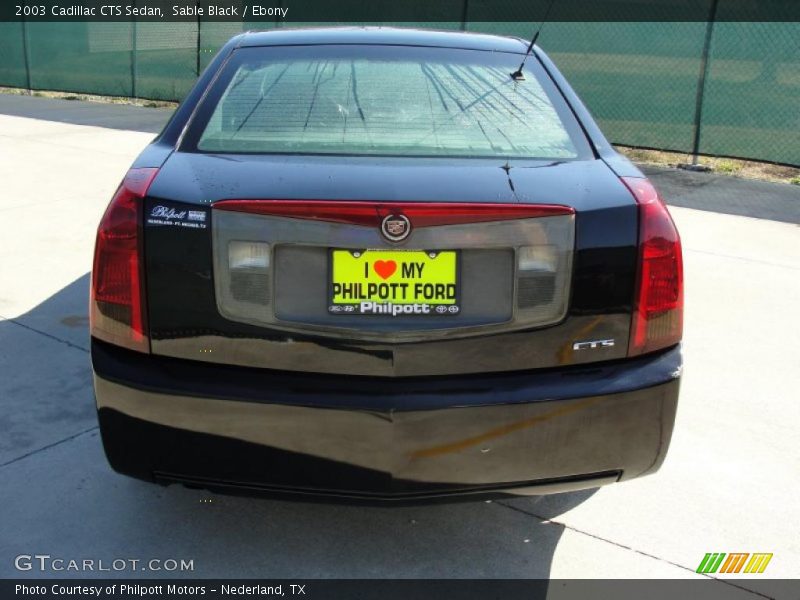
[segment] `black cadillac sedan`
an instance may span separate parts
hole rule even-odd
[[[95,392],[104,449],[114,470],[140,479],[250,493],[372,500],[403,500],[463,495],[538,494],[594,487],[653,473],[665,458],[673,426],[679,390],[683,301],[681,248],[678,233],[659,195],[640,171],[613,150],[577,96],[547,56],[535,45],[518,73],[529,46],[524,40],[476,34],[376,28],[336,28],[245,33],[230,40],[208,66],[161,134],[135,159],[99,224],[92,276],[90,310]]]

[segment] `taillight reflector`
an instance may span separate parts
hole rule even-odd
[[[637,355],[668,347],[680,342],[682,336],[683,314],[683,269],[680,237],[667,208],[650,182],[642,178],[622,177],[623,181],[635,197],[639,208],[639,263],[628,355]]]
[[[149,342],[146,319],[141,240],[142,218],[142,200],[159,169],[155,168],[130,169],[110,202],[100,222],[97,233],[90,293],[90,330],[92,336],[139,351],[149,352]]]

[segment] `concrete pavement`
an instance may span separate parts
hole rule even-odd
[[[219,496],[177,487],[162,488],[114,475],[103,459],[93,410],[86,326],[86,301],[95,227],[117,182],[152,134],[0,115],[0,174],[5,188],[0,200],[0,406],[0,501],[1,505],[0,578],[40,574],[16,572],[12,560],[18,554],[44,552],[55,556],[111,560],[121,557],[194,559],[195,571],[172,575],[200,577],[548,577],[691,578],[705,552],[774,552],[764,577],[800,578],[800,544],[795,527],[800,518],[800,453],[796,444],[800,410],[797,400],[800,291],[800,231],[787,223],[681,208],[671,209],[683,236],[686,266],[686,370],[673,443],[663,469],[653,476],[591,492],[441,506],[374,508],[305,504]],[[759,582],[718,575],[720,586],[739,597],[753,597]]]

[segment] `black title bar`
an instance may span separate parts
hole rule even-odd
[[[551,0],[200,0],[23,0],[3,0],[0,7],[0,21],[8,22],[19,21],[142,21],[169,22],[192,21],[299,23],[362,23],[367,24],[402,23],[541,22],[546,13]],[[547,20],[556,22],[595,21],[611,22],[706,21],[711,13],[714,0],[555,0]],[[800,21],[800,0],[719,0],[715,21]]]
[[[595,598],[670,600],[677,598],[691,598],[695,600],[726,600],[730,598],[796,598],[800,587],[798,581],[749,578],[714,579],[701,577],[697,579],[669,580],[474,580],[409,579],[395,580],[238,580],[176,579],[158,580],[76,579],[0,580],[0,597],[4,599],[74,600],[92,598],[138,600],[201,598],[205,600],[269,598],[279,597],[296,600],[351,599],[366,600],[487,600],[491,599],[514,600],[542,600],[546,598],[564,600]]]

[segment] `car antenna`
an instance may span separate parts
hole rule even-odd
[[[524,66],[527,59],[531,53],[534,46],[548,18],[550,12],[556,0],[550,0],[549,4],[543,18],[528,47],[525,55],[518,69],[509,75],[515,81],[523,81],[525,78],[523,71]]]

